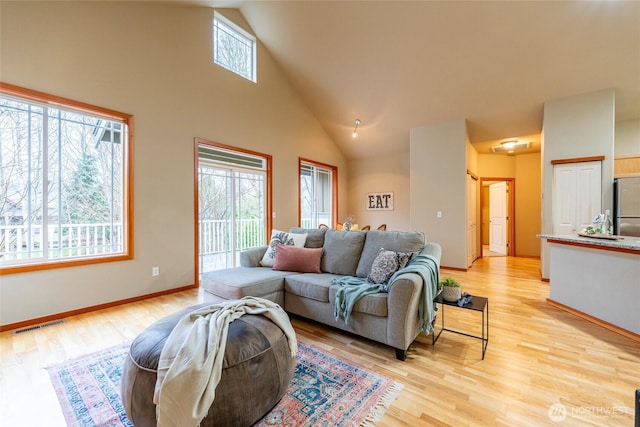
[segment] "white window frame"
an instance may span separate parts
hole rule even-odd
[[[311,160],[299,158],[299,225],[303,227],[316,228],[322,224],[332,228],[335,223],[337,216],[337,167],[316,162]],[[303,170],[309,171],[312,182],[310,206],[311,212],[309,218],[303,217],[303,194],[304,190],[303,177]],[[322,185],[320,177],[321,175],[328,178],[326,185]],[[320,212],[320,206],[328,202],[328,206]],[[328,197],[322,202],[319,201],[323,194]]]
[[[118,166],[121,182],[118,186],[121,195],[118,199],[118,223],[113,222],[113,199],[111,203],[111,222],[107,224],[91,224],[87,227],[62,227],[60,221],[49,223],[49,215],[53,205],[54,211],[61,206],[59,202],[56,209],[48,194],[47,186],[43,186],[42,193],[37,199],[47,214],[41,214],[42,223],[32,227],[32,221],[27,222],[28,232],[21,241],[22,258],[14,259],[10,256],[7,260],[0,259],[0,273],[5,274],[123,260],[133,258],[131,212],[132,201],[131,162],[132,145],[131,141],[133,117],[131,115],[0,82],[0,94],[2,98],[11,99],[40,110],[43,118],[41,134],[33,134],[41,141],[49,141],[47,120],[49,116],[49,110],[67,112],[96,120],[96,130],[101,129],[100,143],[110,140],[113,145],[117,133],[122,159]],[[51,180],[47,170],[48,161],[43,161],[38,173]],[[40,152],[47,160],[47,142],[40,147]],[[66,235],[66,245],[63,252],[63,239]],[[53,229],[57,236],[50,237]]]
[[[213,55],[214,63],[242,77],[255,83],[257,82],[257,69],[256,62],[257,52],[256,54],[257,47],[256,38],[252,35],[219,13],[214,11],[213,30]],[[221,50],[219,46],[220,39],[218,36],[220,30],[223,30],[237,38],[239,42],[248,46],[250,51],[244,59],[251,62],[247,70],[241,70],[236,67],[223,61],[219,54]]]

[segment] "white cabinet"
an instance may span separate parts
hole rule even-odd
[[[553,234],[558,235],[574,234],[592,223],[593,217],[602,211],[602,161],[592,161],[588,162],[557,164],[553,166],[552,210],[553,216]]]

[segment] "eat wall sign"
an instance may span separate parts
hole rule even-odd
[[[366,193],[366,210],[393,210],[393,198],[394,192],[387,192],[383,193]]]

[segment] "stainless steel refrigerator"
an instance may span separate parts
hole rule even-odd
[[[614,234],[625,236],[636,236],[640,237],[640,177],[628,177],[614,179]]]

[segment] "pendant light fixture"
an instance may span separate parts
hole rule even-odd
[[[361,123],[360,119],[356,119],[355,122],[355,126],[352,135],[353,138],[356,138],[357,136],[357,131],[358,127],[360,124]]]

